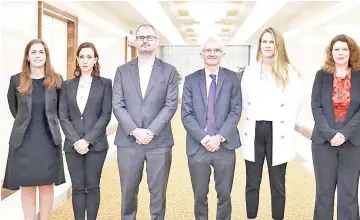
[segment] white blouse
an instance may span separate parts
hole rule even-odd
[[[253,74],[257,74],[260,79],[258,82],[260,84],[258,85],[259,89],[256,96],[254,96],[253,104],[257,106],[254,108],[256,111],[254,115],[256,120],[259,121],[263,120],[268,121],[276,121],[277,119],[276,114],[277,116],[277,101],[282,95],[282,89],[277,86],[275,78],[271,73],[263,73],[265,74],[257,73]]]
[[[76,99],[78,107],[81,113],[82,114],[85,108],[88,98],[91,86],[92,80],[94,78],[86,78],[80,77],[79,82]]]

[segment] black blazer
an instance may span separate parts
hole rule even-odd
[[[315,123],[311,139],[314,142],[319,144],[330,141],[335,135],[338,132],[342,133],[346,139],[356,146],[360,146],[360,75],[360,71],[353,71],[351,77],[351,101],[345,119],[339,129],[339,124],[335,120],[333,107],[332,103],[333,75],[320,70],[317,73],[314,82],[312,91],[311,102],[312,111]]]
[[[99,151],[108,149],[108,142],[106,132],[106,128],[111,118],[112,106],[112,83],[110,79],[99,77],[94,77],[92,81],[88,99],[83,113],[81,114],[77,104],[76,96],[79,83],[79,76],[70,80],[65,81],[61,90],[59,112],[61,126],[65,135],[64,151],[69,152],[75,152],[73,146],[75,142],[81,139],[84,139],[89,142],[89,151]]]
[[[32,95],[21,95],[17,89],[19,85],[19,80],[20,74],[16,74],[11,77],[8,91],[7,96],[8,100],[9,108],[12,114],[15,119],[11,133],[10,139],[9,143],[11,147],[16,148],[20,147],[22,143],[26,130],[30,122],[31,117],[32,99]],[[58,113],[58,108],[60,89],[52,89],[54,90],[45,89],[45,111],[48,123],[53,140],[53,141],[56,146],[60,146],[62,141],[59,124]]]

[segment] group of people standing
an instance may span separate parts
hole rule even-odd
[[[36,189],[39,188],[40,220],[49,220],[54,196],[54,186],[65,182],[62,153],[61,127],[65,136],[63,147],[72,184],[72,203],[75,220],[96,220],[100,202],[100,181],[102,170],[109,146],[106,133],[106,128],[113,112],[118,122],[115,141],[121,188],[121,220],[136,220],[139,185],[141,181],[145,161],[150,197],[150,211],[152,220],[165,220],[166,192],[172,157],[173,133],[170,122],[178,108],[178,85],[176,68],[156,57],[155,52],[158,40],[155,28],[147,23],[137,28],[135,44],[139,57],[117,68],[113,86],[111,80],[100,76],[99,56],[94,45],[88,42],[81,44],[77,51],[76,67],[73,79],[64,81],[52,68],[48,47],[44,41],[37,39],[30,41],[25,49],[21,73],[11,76],[8,94],[9,108],[15,120],[11,134],[8,159],[3,187],[13,190],[21,189],[21,199],[25,220],[36,220]],[[199,220],[208,220],[208,205],[207,198],[212,167],[214,171],[215,187],[217,194],[217,220],[230,220],[232,211],[231,196],[236,161],[235,150],[240,147],[246,166],[246,207],[248,219],[256,219],[259,205],[259,192],[265,158],[268,167],[270,180],[272,219],[284,220],[285,202],[285,181],[287,162],[293,159],[296,153],[293,142],[295,125],[302,97],[300,75],[290,63],[282,34],[272,27],[265,29],[259,36],[256,63],[246,68],[241,81],[235,72],[219,66],[225,54],[223,42],[215,37],[208,39],[202,47],[200,54],[204,62],[204,68],[186,76],[181,101],[181,119],[186,131],[186,151],[194,197],[194,219]],[[359,220],[358,189],[360,169],[360,51],[354,40],[345,35],[338,35],[330,43],[326,52],[326,61],[316,75],[313,86],[311,103],[315,124],[312,136],[312,147],[316,184],[316,199],[314,220],[333,220],[334,195],[336,187],[338,195],[338,220]],[[237,131],[241,115],[243,119],[242,130]]]

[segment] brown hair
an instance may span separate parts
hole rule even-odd
[[[355,71],[360,69],[360,53],[359,48],[355,41],[350,37],[346,35],[336,35],[331,41],[326,50],[326,59],[324,64],[321,68],[322,71],[332,74],[336,73],[335,62],[333,58],[332,52],[334,44],[339,41],[347,43],[348,47],[349,47],[350,55],[349,59],[348,66],[351,70]]]
[[[78,59],[80,52],[83,48],[90,48],[92,49],[94,53],[94,57],[98,59],[97,60],[93,68],[93,70],[91,74],[92,77],[100,76],[100,71],[99,58],[97,50],[93,43],[88,42],[84,42],[78,47],[76,55]],[[80,77],[82,75],[81,70],[79,66],[78,60],[76,59],[75,58],[75,63],[76,67],[74,72],[74,76],[76,77]]]
[[[32,81],[30,67],[30,63],[28,60],[29,52],[32,45],[37,44],[42,44],[44,48],[46,56],[46,60],[44,66],[45,77],[44,84],[48,89],[60,88],[61,87],[62,79],[61,75],[56,73],[55,72],[51,64],[49,50],[46,44],[43,40],[39,39],[33,39],[26,45],[22,64],[22,70],[20,74],[19,81],[19,86],[17,89],[21,95],[30,94],[31,94],[32,90]]]
[[[290,63],[285,46],[284,39],[282,35],[279,31],[274,28],[270,27],[269,27],[265,29],[264,29],[260,35],[258,42],[258,47],[256,59],[259,63],[260,62],[262,58],[261,49],[261,40],[263,35],[268,32],[269,33],[273,36],[275,43],[275,51],[272,68],[272,73],[274,76],[278,85],[281,85],[283,89],[285,88],[287,84],[289,79],[288,74],[288,67]]]

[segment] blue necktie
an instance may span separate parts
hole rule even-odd
[[[216,129],[215,110],[215,105],[216,87],[216,75],[214,74],[210,74],[210,76],[212,79],[212,81],[210,85],[208,96],[208,102],[207,121],[207,133],[212,136],[216,134]]]

